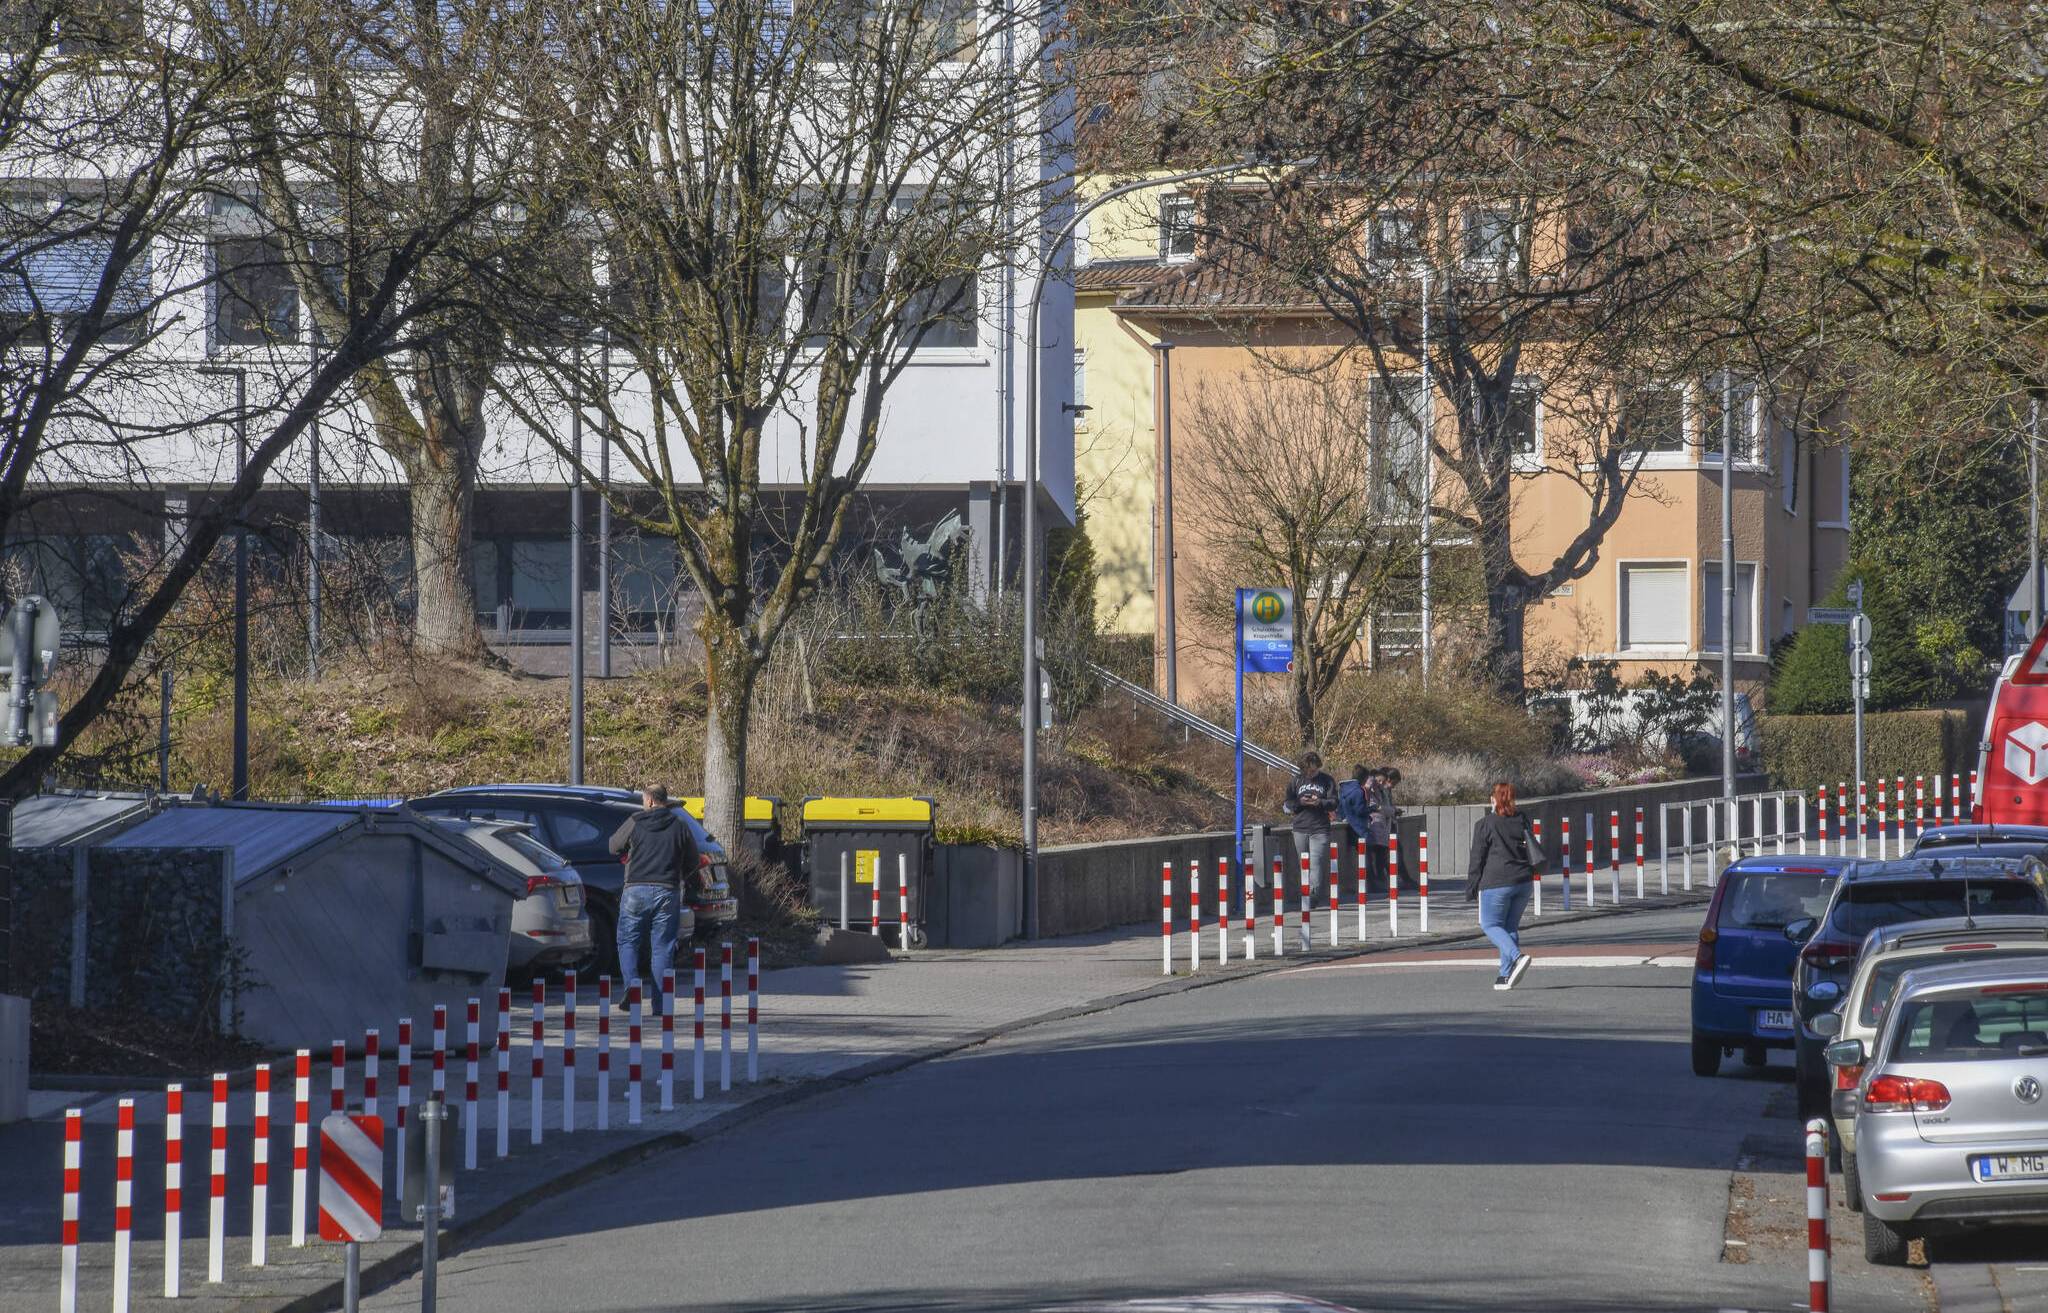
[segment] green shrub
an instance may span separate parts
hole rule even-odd
[[[1873,779],[1966,773],[1975,768],[1978,724],[1973,716],[1954,709],[1867,714],[1864,718],[1867,769]],[[1765,766],[1779,787],[1809,791],[1822,784],[1830,785],[1854,779],[1854,716],[1762,714],[1758,718]]]
[[[1829,593],[1824,606],[1846,607],[1846,581],[1860,574],[1865,584],[1864,609],[1872,624],[1872,688],[1865,710],[1884,711],[1926,706],[1948,697],[1957,685],[1954,670],[1958,656],[1938,633],[1923,634],[1912,609],[1885,571],[1852,565]],[[1770,676],[1767,703],[1772,712],[1787,715],[1827,715],[1852,711],[1845,625],[1808,625],[1776,656]]]

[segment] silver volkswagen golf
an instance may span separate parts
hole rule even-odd
[[[1863,1040],[1851,1039],[1830,1047],[1829,1060],[1843,1066],[1865,1065],[1854,1126],[1866,1254],[1873,1263],[1903,1264],[1908,1241],[1986,1223],[2048,1220],[2048,954],[1917,968],[1903,974],[1894,989],[1874,1051],[1865,1063]]]

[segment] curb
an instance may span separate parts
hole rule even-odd
[[[784,1108],[983,1045],[1027,1029],[1110,1011],[1123,1006],[1293,968],[1305,960],[1338,961],[1430,946],[1486,940],[1482,932],[1459,930],[1395,941],[1311,952],[1223,966],[1199,975],[1174,975],[1147,987],[1004,1022],[939,1044],[871,1060],[836,1074],[809,1078],[730,1110],[689,1131],[672,1132],[609,1152],[516,1194],[471,1219],[442,1227],[438,1235],[440,1258],[450,1258],[554,1195],[612,1174],[663,1153],[690,1146]],[[1564,925],[1648,912],[1674,910],[1706,901],[1707,893],[1648,896],[1641,902],[1546,916],[1541,925]],[[417,1240],[361,1271],[360,1295],[367,1298],[421,1269],[421,1242]],[[342,1306],[343,1282],[339,1278],[273,1309],[269,1313],[326,1313]]]

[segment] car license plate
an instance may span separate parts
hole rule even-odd
[[[580,885],[569,885],[560,887],[561,900],[564,907],[575,908],[582,906],[583,902],[584,892]]]
[[[2048,1178],[2048,1154],[2027,1154],[2023,1155],[1995,1155],[1972,1158],[1972,1166],[1977,1180],[1984,1181],[2015,1179]]]
[[[1791,1032],[1794,1027],[1794,1013],[1789,1010],[1758,1009],[1755,1014],[1755,1025],[1757,1030],[1764,1031]]]

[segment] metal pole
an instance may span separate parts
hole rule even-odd
[[[444,1100],[431,1096],[420,1108],[424,1158],[424,1187],[421,1213],[422,1233],[421,1313],[434,1313],[437,1295],[439,1232],[441,1216],[441,1149],[447,1112]]]
[[[237,515],[234,564],[234,658],[232,795],[235,800],[247,800],[249,793],[249,651],[248,618],[249,593],[247,512]],[[234,370],[236,398],[236,476],[238,485],[245,473],[248,448],[246,370],[238,367]]]
[[[1420,510],[1420,656],[1423,685],[1427,688],[1433,664],[1432,625],[1432,554],[1431,531],[1433,492],[1433,404],[1430,350],[1431,324],[1431,268],[1425,263],[1422,273],[1422,324],[1421,328],[1422,414],[1420,418],[1422,438],[1422,496]]]
[[[316,681],[320,675],[322,602],[321,559],[321,433],[319,415],[317,409],[309,422],[310,457],[308,495],[308,612],[307,627],[309,676]],[[311,371],[316,377],[319,370],[319,350],[317,336],[310,349]]]
[[[1158,407],[1159,411],[1161,588],[1164,658],[1164,698],[1177,704],[1177,613],[1173,527],[1174,505],[1172,461],[1171,341],[1154,343],[1158,366]]]
[[[2039,399],[2030,399],[2028,456],[2030,503],[2029,553],[2031,589],[2031,607],[2029,635],[2041,627],[2048,612],[2048,580],[2043,579],[2040,554],[2041,529],[2040,523],[2039,436]]]
[[[600,428],[599,471],[600,489],[598,538],[597,589],[600,600],[600,621],[598,637],[598,674],[601,679],[608,679],[612,675],[610,621],[612,616],[611,595],[611,509],[609,501],[609,410],[611,403],[609,365],[609,332],[602,337],[600,357]]]
[[[360,1254],[358,1242],[350,1241],[345,1244],[344,1299],[344,1313],[358,1313],[360,1290]]]
[[[170,788],[170,766],[171,736],[170,725],[173,689],[173,681],[170,669],[167,663],[160,673],[160,701],[158,753],[159,792],[168,794]]]
[[[1243,171],[1243,163],[1232,163],[1160,177],[1140,179],[1111,189],[1079,206],[1054,235],[1034,279],[1026,310],[1026,342],[1024,399],[1025,433],[1022,509],[1022,567],[1020,577],[1023,608],[1023,648],[1020,686],[1023,741],[1021,820],[1023,852],[1022,884],[1025,938],[1038,937],[1038,893],[1035,864],[1037,848],[1037,744],[1040,678],[1038,644],[1038,561],[1036,488],[1038,467],[1038,374],[1041,303],[1054,256],[1066,246],[1080,221],[1096,208],[1137,191],[1169,186],[1219,174]]]
[[[1733,679],[1734,667],[1736,569],[1732,520],[1733,421],[1729,372],[1722,372],[1722,463],[1721,475],[1722,563],[1722,662],[1722,796],[1729,801],[1735,797],[1736,777],[1736,757]]]
[[[580,392],[580,344],[575,350],[572,371],[572,418],[570,476],[570,674],[569,781],[573,786],[584,783],[584,676],[585,640],[582,597],[584,525],[580,471],[582,428],[582,404]]]

